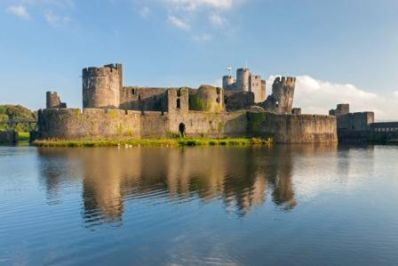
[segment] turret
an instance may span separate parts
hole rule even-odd
[[[235,85],[234,87],[236,80],[230,75],[225,75],[227,76],[223,76],[223,89],[235,89]]]
[[[120,102],[120,91],[123,85],[123,70],[121,64],[110,64],[103,67],[91,67],[83,69],[83,108],[119,108]]]
[[[236,85],[238,90],[245,91],[249,91],[249,87],[250,71],[248,68],[241,68],[237,70],[237,78]]]
[[[46,108],[67,108],[67,107],[66,103],[61,102],[61,100],[57,93],[58,92],[54,92],[48,91],[46,93]]]

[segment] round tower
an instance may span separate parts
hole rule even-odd
[[[237,89],[243,91],[249,91],[249,87],[250,71],[248,68],[241,68],[237,70],[237,82],[236,80]]]
[[[112,64],[110,65],[106,65],[103,67],[91,67],[83,69],[83,108],[119,108],[120,102],[120,91],[122,88],[123,77],[122,64]]]
[[[208,85],[203,85],[198,88],[195,94],[190,97],[189,102],[191,110],[209,112],[220,112],[224,111],[224,90],[220,88],[215,87]]]
[[[223,89],[233,89],[234,86],[233,86],[235,82],[235,80],[232,76],[228,75],[224,76],[223,77]]]

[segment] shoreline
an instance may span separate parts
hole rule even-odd
[[[164,147],[175,146],[269,146],[273,145],[273,138],[161,138],[157,139],[153,138],[147,138],[145,139],[76,139],[72,140],[58,139],[53,139],[37,140],[32,143],[33,146],[42,147],[122,147],[153,146],[160,146]]]

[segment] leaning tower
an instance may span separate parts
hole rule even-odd
[[[91,67],[83,69],[83,108],[119,108],[120,102],[120,91],[123,85],[123,72],[121,64],[112,64],[101,67]]]

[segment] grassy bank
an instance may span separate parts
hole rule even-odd
[[[267,146],[272,145],[272,138],[265,139],[255,138],[223,138],[219,139],[205,138],[162,138],[160,139],[120,139],[116,140],[108,139],[90,139],[68,140],[59,140],[55,139],[41,140],[36,140],[33,144],[40,147],[113,147],[122,147],[145,146],[218,146],[241,146],[262,145]]]

